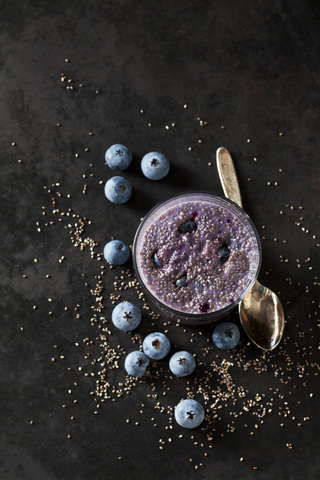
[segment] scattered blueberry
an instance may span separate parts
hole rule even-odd
[[[168,159],[162,154],[158,152],[150,152],[143,157],[141,161],[141,169],[145,177],[152,180],[159,180],[163,178],[169,173],[170,165]]]
[[[108,166],[113,170],[120,170],[122,171],[128,168],[132,161],[132,153],[128,148],[123,145],[119,144],[115,144],[108,148],[105,154],[105,159]]]
[[[172,373],[180,377],[186,376],[192,374],[196,367],[196,361],[194,357],[190,353],[186,351],[179,351],[174,354],[170,359],[169,363],[169,367]]]
[[[201,404],[197,401],[193,399],[185,399],[180,402],[176,407],[174,413],[176,422],[181,426],[185,428],[192,429],[197,427],[201,424],[204,419],[205,412]]]
[[[176,287],[181,288],[187,285],[187,276],[185,275],[181,277],[176,280],[175,285]]]
[[[158,332],[154,332],[146,336],[144,340],[142,345],[144,353],[150,358],[155,360],[159,360],[164,358],[169,352],[171,347],[170,342],[167,337],[163,334]]]
[[[218,249],[217,254],[219,259],[221,263],[224,263],[228,261],[230,255],[230,251],[228,245],[225,243]]]
[[[125,359],[125,369],[129,375],[136,376],[138,377],[143,375],[145,373],[146,369],[149,364],[149,360],[147,356],[142,352],[138,351],[134,351],[130,353],[129,353]]]
[[[119,240],[112,240],[105,245],[103,253],[106,261],[114,265],[121,265],[125,263],[129,260],[130,256],[130,250],[128,246],[123,242]]]
[[[123,331],[132,331],[140,325],[141,321],[141,313],[139,308],[132,303],[127,301],[125,301],[120,303],[113,309],[112,314],[112,321],[115,326],[119,329]]]
[[[191,233],[197,230],[197,225],[194,219],[189,219],[187,220],[179,226],[178,231],[183,234],[187,233]]]
[[[162,266],[162,265],[157,254],[158,253],[155,253],[153,258],[154,262],[155,265],[159,268],[163,267]]]
[[[105,185],[105,194],[108,200],[113,203],[118,204],[122,204],[128,201],[132,194],[132,188],[129,182],[124,178],[120,176],[114,176],[107,181]]]
[[[240,331],[236,324],[229,322],[222,322],[215,328],[212,335],[212,339],[214,343],[218,348],[223,349],[231,349],[235,347],[239,343],[240,337]]]

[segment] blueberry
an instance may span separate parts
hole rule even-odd
[[[129,260],[130,256],[130,250],[128,246],[123,242],[119,240],[112,240],[105,245],[103,253],[106,261],[114,265],[121,265],[125,263]]]
[[[162,266],[162,265],[157,254],[158,253],[155,253],[153,259],[155,265],[159,268],[163,267]]]
[[[130,302],[125,301],[120,303],[113,309],[112,314],[112,321],[115,326],[119,329],[123,331],[132,331],[140,325],[141,321],[141,314],[140,309]]]
[[[230,251],[228,245],[225,243],[218,249],[217,254],[219,259],[221,263],[224,263],[228,261],[230,255]]]
[[[215,328],[212,335],[212,339],[214,343],[218,348],[223,349],[231,349],[235,347],[239,343],[240,337],[240,331],[236,324],[229,322],[222,322]]]
[[[132,194],[132,188],[129,182],[124,178],[120,176],[114,176],[107,181],[105,185],[105,194],[108,200],[113,203],[118,204],[122,204],[128,201]]]
[[[174,354],[170,359],[169,363],[169,367],[172,373],[180,377],[186,376],[192,374],[196,367],[196,361],[194,357],[190,353],[186,351],[179,351]]]
[[[202,303],[200,303],[199,308],[202,313],[206,313],[209,310],[210,306],[208,303],[204,302]]]
[[[163,178],[169,173],[170,165],[168,159],[162,154],[158,152],[150,152],[143,157],[141,161],[141,169],[145,177],[152,180],[159,180]]]
[[[183,234],[187,233],[191,233],[197,230],[197,225],[194,219],[189,219],[187,220],[179,226],[178,231]]]
[[[144,353],[150,358],[155,360],[159,360],[164,358],[169,352],[171,347],[170,342],[167,337],[163,334],[158,332],[154,332],[146,336],[144,340],[142,345]]]
[[[129,375],[135,376],[137,377],[141,376],[145,373],[146,369],[149,364],[149,360],[147,356],[142,352],[138,351],[134,351],[130,353],[129,353],[125,359],[125,369]]]
[[[132,153],[128,148],[123,145],[119,144],[115,144],[108,148],[105,154],[105,159],[108,166],[113,170],[120,170],[122,171],[128,168],[132,161]]]
[[[176,287],[181,288],[187,285],[187,276],[185,275],[181,277],[176,280],[175,285]]]
[[[174,414],[176,422],[181,426],[185,428],[192,429],[197,427],[201,424],[204,419],[205,412],[201,404],[197,401],[193,399],[184,399],[176,406]]]

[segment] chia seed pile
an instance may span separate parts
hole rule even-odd
[[[234,215],[232,211],[209,202],[199,200],[169,208],[167,211],[160,210],[150,226],[140,233],[142,245],[137,244],[137,252],[139,271],[143,282],[156,298],[171,308],[185,313],[207,313],[218,310],[229,305],[239,298],[248,287],[257,272],[257,242],[253,230],[248,223]]]

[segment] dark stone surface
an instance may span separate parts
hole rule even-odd
[[[320,121],[319,2],[293,0],[218,2],[179,0],[173,2],[125,1],[21,1],[1,2],[0,28],[1,200],[2,231],[1,260],[1,405],[0,478],[4,480],[171,479],[275,479],[319,479],[318,337],[319,307],[319,128]],[[222,195],[215,164],[215,150],[222,145],[230,149],[236,163],[245,211],[252,217],[263,239],[263,262],[259,279],[279,294],[285,309],[287,323],[283,343],[272,353],[264,354],[246,341],[244,334],[235,352],[219,352],[210,341],[213,327],[179,328],[162,318],[153,320],[146,309],[136,342],[109,324],[108,345],[130,351],[137,348],[146,332],[167,329],[174,349],[189,349],[200,360],[196,373],[187,379],[171,379],[165,359],[126,395],[101,402],[95,391],[107,350],[100,336],[113,307],[109,297],[123,268],[105,269],[102,312],[95,312],[96,298],[94,291],[103,262],[91,258],[89,246],[83,251],[73,246],[69,226],[86,216],[83,240],[90,237],[99,245],[93,248],[98,254],[112,236],[131,244],[141,217],[156,203],[186,190],[205,190]],[[123,175],[131,181],[135,192],[127,205],[113,206],[104,198],[103,183],[114,174],[104,164],[104,151],[113,143],[124,143],[133,151],[134,163]],[[202,402],[208,412],[203,427],[189,433],[170,421],[170,408],[188,394]],[[161,182],[150,182],[140,173],[139,160],[152,149],[167,154],[173,168]],[[107,380],[117,388],[126,382],[121,354],[118,369],[107,368]],[[119,293],[143,306],[133,287]],[[221,408],[213,405],[219,396]],[[238,322],[236,311],[230,318]],[[201,127],[199,119],[209,123]],[[247,391],[241,398],[241,387]]]

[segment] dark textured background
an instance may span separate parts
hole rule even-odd
[[[63,1],[0,1],[0,70],[1,234],[1,383],[0,478],[4,480],[181,479],[316,479],[320,478],[318,385],[319,257],[319,137],[320,113],[319,3],[311,0],[239,1]],[[66,217],[68,209],[86,219],[83,239],[90,237],[99,245],[93,248],[99,254],[112,236],[131,243],[141,217],[155,204],[185,190],[206,190],[222,195],[215,165],[215,150],[223,145],[231,151],[237,168],[244,206],[263,238],[263,262],[259,279],[279,294],[285,309],[287,323],[283,343],[266,356],[243,337],[235,352],[220,352],[211,348],[208,358],[202,356],[203,348],[211,345],[212,326],[182,329],[169,324],[168,334],[175,347],[189,349],[205,362],[240,361],[241,367],[230,367],[234,384],[246,388],[249,399],[260,393],[269,412],[261,425],[252,410],[245,412],[241,400],[223,402],[215,420],[209,410],[203,429],[187,432],[170,422],[167,412],[160,413],[150,395],[152,380],[165,407],[174,406],[205,373],[203,364],[190,379],[170,379],[165,360],[158,379],[147,378],[127,395],[101,403],[94,393],[99,369],[101,323],[94,316],[95,297],[92,293],[103,263],[91,258],[89,249],[74,248],[69,231],[77,219]],[[104,151],[114,143],[125,143],[134,153],[134,164],[123,175],[133,183],[134,195],[127,205],[113,206],[104,198],[103,183],[114,174],[104,164]],[[153,149],[167,154],[172,168],[165,180],[153,183],[143,177],[138,164],[143,155]],[[123,269],[106,267],[103,282],[104,309],[98,317],[110,318],[113,282]],[[111,345],[133,350],[131,337],[115,330],[109,322]],[[151,330],[165,330],[165,318],[152,322],[146,310],[138,334],[143,336]],[[125,382],[122,355],[119,369],[108,373],[111,384]],[[229,411],[237,411],[234,433],[228,433]],[[131,287],[122,294],[143,306]],[[215,372],[210,389],[223,385]],[[165,397],[163,379],[170,387]],[[58,213],[51,205],[55,197]],[[193,395],[203,403],[200,392]],[[238,322],[236,311],[230,318]],[[212,440],[206,438],[213,427]]]

